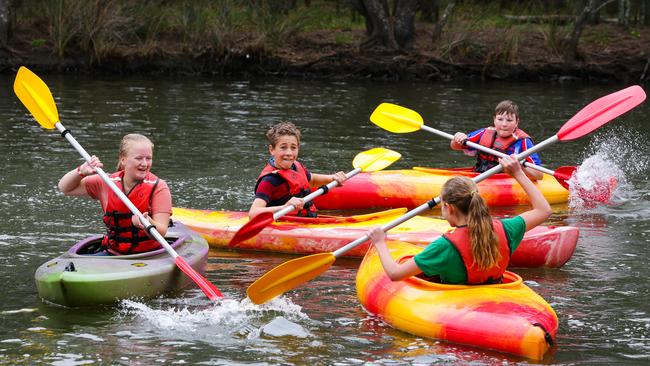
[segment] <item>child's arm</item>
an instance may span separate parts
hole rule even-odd
[[[457,132],[454,136],[454,137],[451,141],[450,145],[451,149],[456,150],[462,150],[464,147],[464,143],[467,138],[466,134],[461,132]]]
[[[344,172],[340,171],[336,173],[329,175],[312,173],[310,183],[309,181],[310,186],[315,187],[319,187],[327,184],[333,181],[337,181],[341,187],[347,178]]]
[[[388,277],[393,281],[397,281],[405,279],[418,274],[422,272],[415,262],[413,258],[410,259],[402,263],[398,263],[391,257],[385,241],[385,233],[381,227],[376,227],[367,233],[369,239],[376,249],[379,255],[383,267]]]
[[[525,212],[519,215],[523,218],[526,224],[526,231],[527,231],[537,226],[545,221],[552,214],[552,210],[549,204],[541,192],[531,181],[524,172],[519,162],[513,156],[510,156],[499,159],[500,164],[504,167],[504,170],[516,180],[522,187],[527,194],[531,202],[533,209]]]
[[[534,180],[534,181],[543,179],[543,173],[537,170],[530,168],[524,167],[524,170],[527,176],[532,180]]]
[[[249,210],[248,214],[249,218],[253,218],[253,217],[262,213],[267,212],[274,213],[281,210],[290,205],[294,206],[296,210],[300,210],[303,208],[304,202],[302,198],[295,197],[291,197],[284,205],[274,206],[267,206],[267,202],[260,198],[255,198]]]
[[[103,165],[99,159],[99,158],[94,155],[92,155],[90,165],[86,162],[65,174],[60,180],[58,184],[58,187],[61,192],[68,196],[89,196],[85,186],[84,178],[91,175],[96,174],[95,167],[103,168]]]

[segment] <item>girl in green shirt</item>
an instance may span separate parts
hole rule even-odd
[[[472,268],[476,271],[490,271],[501,258],[498,247],[498,242],[487,206],[478,192],[476,184],[466,177],[455,177],[448,180],[443,186],[441,194],[441,205],[442,215],[452,227],[458,228],[467,227],[471,244],[471,254],[474,261]],[[378,226],[367,233],[378,253],[384,269],[391,280],[398,281],[422,273],[428,276],[439,276],[442,283],[463,284],[467,282],[467,268],[458,250],[448,239],[442,236],[427,246],[422,252],[402,263],[397,263],[390,255],[385,242],[385,232]],[[525,232],[544,222],[552,213],[550,206],[542,194],[524,173],[520,164],[512,155],[498,160],[505,171],[520,184],[529,197],[533,208],[513,218],[500,220],[502,221],[510,252],[514,251],[521,241]]]

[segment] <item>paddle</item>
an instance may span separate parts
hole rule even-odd
[[[328,269],[338,257],[368,240],[368,236],[366,235],[330,253],[321,253],[294,259],[281,264],[265,274],[252,284],[247,290],[247,294],[253,303],[261,304],[295,287],[316,277]],[[540,143],[516,156],[520,161],[526,157],[557,141],[570,141],[586,135],[608,122],[633,108],[645,100],[645,94],[642,88],[638,86],[633,86],[598,99],[585,107],[562,126],[557,134]],[[387,231],[414,217],[420,213],[436,206],[440,201],[440,197],[436,197],[396,219],[382,226],[383,231]],[[477,183],[501,171],[503,166],[498,165],[472,179]]]
[[[20,100],[30,112],[41,126],[47,129],[57,128],[62,136],[66,138],[89,164],[91,157],[64,126],[60,123],[57,108],[52,95],[46,84],[34,73],[24,67],[20,67],[14,83],[14,91]],[[104,181],[123,202],[128,206],[132,213],[140,219],[149,235],[153,236],[174,259],[177,266],[200,287],[209,299],[214,301],[223,296],[219,290],[196,271],[181,257],[175,251],[155,228],[132,203],[101,168],[95,167],[96,171]]]
[[[397,105],[390,103],[381,103],[373,112],[370,117],[371,121],[378,126],[391,132],[398,133],[404,133],[413,132],[422,129],[453,141],[454,136],[423,124],[423,118],[416,111]],[[564,188],[569,189],[568,181],[576,169],[575,167],[560,167],[554,171],[527,161],[523,161],[522,165],[542,172],[553,176]],[[470,141],[466,141],[465,145],[490,154],[500,157],[507,156],[505,154],[487,147]]]
[[[383,148],[374,148],[357,154],[353,161],[354,170],[350,171],[345,175],[348,179],[363,171],[368,172],[381,170],[390,165],[401,157],[401,154],[391,150]],[[267,226],[274,221],[295,210],[296,206],[290,205],[274,213],[266,212],[256,215],[247,223],[241,227],[230,241],[228,245],[233,246],[255,236]],[[338,185],[338,181],[333,181],[302,198],[305,203],[309,202],[319,196],[327,193],[332,188]]]

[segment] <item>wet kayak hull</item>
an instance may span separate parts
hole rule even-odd
[[[509,353],[537,360],[542,359],[554,341],[558,327],[558,320],[554,311],[546,301],[524,284],[519,276],[506,271],[503,284],[474,286],[437,284],[415,277],[400,281],[391,281],[386,275],[374,247],[366,254],[357,272],[356,285],[359,301],[365,310],[396,329],[415,335]],[[390,254],[397,260],[406,259],[420,252],[422,248],[407,243],[389,242]]]
[[[145,299],[179,291],[194,282],[175,266],[174,260],[164,249],[138,254],[115,256],[95,256],[84,254],[91,248],[98,245],[102,236],[94,236],[82,240],[58,257],[48,261],[39,267],[34,275],[39,296],[47,302],[64,306],[75,307],[114,303],[122,299],[131,298]],[[174,249],[199,273],[204,273],[207,265],[209,246],[203,238],[180,224],[169,228],[167,237]]]
[[[370,228],[383,225],[405,214],[407,209],[395,209],[370,214],[342,217],[296,218],[286,217],[269,225],[256,236],[238,244],[230,249],[250,250],[301,254],[309,254],[332,252],[349,243],[365,235]],[[511,267],[560,267],[570,259],[575,249],[579,234],[578,228],[572,227],[538,226],[525,234],[524,239],[511,258]],[[230,240],[234,235],[248,220],[247,212],[203,210],[181,208],[174,208],[172,217],[199,233],[214,247],[227,248]],[[388,232],[388,238],[425,246],[450,229],[447,221],[423,216],[416,216]],[[362,257],[369,246],[365,243],[344,254],[350,257]]]
[[[417,167],[409,170],[386,170],[359,174],[345,183],[342,187],[337,187],[330,190],[326,196],[321,196],[315,199],[315,205],[321,209],[334,210],[405,207],[414,208],[439,195],[443,184],[450,178],[457,175],[463,175],[471,179],[478,175],[469,168],[442,169],[424,168]],[[528,196],[518,183],[507,174],[497,174],[477,184],[479,192],[489,206],[511,206],[529,204]],[[561,186],[554,177],[544,175],[544,178],[535,183],[550,204],[567,203],[569,194],[568,190]]]

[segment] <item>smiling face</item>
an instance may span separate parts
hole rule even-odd
[[[281,135],[277,140],[275,146],[269,144],[269,151],[275,161],[275,167],[282,170],[289,169],[298,157],[299,145],[297,138],[291,135]]]
[[[124,170],[125,181],[143,181],[152,167],[153,157],[153,149],[150,143],[143,141],[130,141],[126,147],[124,155],[120,157],[120,163]]]
[[[519,119],[515,115],[511,113],[504,112],[494,116],[494,126],[496,130],[499,137],[506,138],[510,137],[516,129],[518,125]]]

